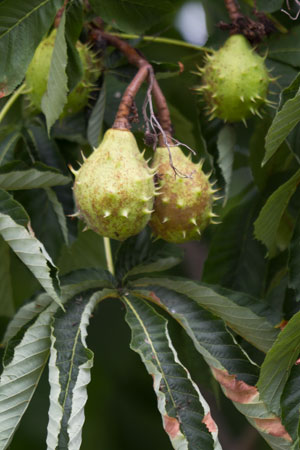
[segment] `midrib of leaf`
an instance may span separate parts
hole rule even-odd
[[[34,13],[40,8],[44,6],[46,4],[52,1],[53,0],[44,0],[44,1],[34,8],[24,16],[15,23],[12,27],[8,28],[5,32],[0,35],[0,39],[6,35],[7,33],[11,32],[14,28],[18,26],[29,17]]]
[[[139,315],[131,303],[126,296],[121,297],[127,304],[130,308],[136,317],[149,341],[149,343],[154,354],[161,373],[171,399],[172,399],[173,407],[176,408],[176,403],[174,399],[168,382],[165,376],[165,374],[154,346],[153,347],[152,339],[148,332],[148,331],[144,325],[143,321],[141,320]]]
[[[71,380],[71,377],[74,365],[75,354],[76,346],[77,348],[78,339],[80,335],[81,330],[79,326],[75,336],[74,343],[72,350],[72,354],[70,368],[68,376],[68,379],[65,391],[64,400],[63,398],[62,408],[64,412],[66,400],[68,396],[68,393]]]

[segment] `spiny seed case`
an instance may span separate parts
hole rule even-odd
[[[79,216],[86,222],[87,226],[101,235],[122,241],[140,232],[149,221],[153,206],[155,191],[153,176],[154,171],[150,169],[139,151],[134,135],[128,130],[109,129],[105,134],[102,142],[90,157],[86,159],[79,171],[72,171],[75,175],[74,194]]]
[[[26,84],[29,89],[28,96],[32,106],[40,111],[42,98],[46,91],[47,87],[52,55],[54,48],[56,33],[54,29],[51,34],[40,43],[36,50],[33,58],[28,68],[26,75]],[[82,78],[68,95],[67,102],[60,117],[76,113],[87,105],[90,93],[99,74],[100,64],[94,54],[89,50],[87,46],[78,41],[76,45],[82,65]]]
[[[202,92],[207,105],[207,111],[211,119],[217,117],[229,122],[243,121],[252,114],[260,115],[259,111],[259,107],[266,102],[268,86],[271,79],[265,66],[264,58],[257,54],[243,35],[232,35],[226,42],[223,47],[211,55],[207,55],[207,60],[205,66],[199,70],[202,77],[202,85],[198,90]]]
[[[158,181],[160,195],[156,197],[154,206],[155,210],[151,218],[150,224],[154,234],[159,237],[169,242],[180,243],[199,239],[202,231],[212,220],[215,215],[212,211],[213,195],[215,191],[212,187],[207,176],[202,170],[202,164],[195,164],[188,158],[183,153],[179,147],[171,146],[170,148],[173,164],[180,173],[187,176],[175,176],[174,171],[170,165],[168,149],[164,147],[157,148],[153,163],[153,166],[158,167],[157,177]]]

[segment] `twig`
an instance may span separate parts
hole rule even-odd
[[[23,95],[26,91],[26,84],[24,83],[22,84],[21,84],[17,90],[15,90],[11,96],[7,101],[0,112],[0,124],[13,104],[22,93]]]
[[[239,8],[236,3],[235,0],[225,0],[225,5],[228,11],[229,15],[230,18],[232,22],[236,22],[242,15],[240,12]]]
[[[298,11],[296,15],[296,16],[293,17],[289,12],[290,11],[287,11],[283,9],[281,9],[282,12],[288,15],[291,20],[297,20],[300,14],[300,2],[299,0],[295,0],[296,3],[299,7]],[[290,3],[289,5],[289,0],[286,0],[288,10],[291,10]]]

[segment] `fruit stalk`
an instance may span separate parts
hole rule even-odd
[[[111,45],[119,49],[126,57],[130,63],[140,69],[146,67],[147,69],[147,74],[144,79],[145,79],[149,73],[152,74],[149,78],[149,82],[152,81],[152,87],[153,95],[157,108],[158,120],[164,133],[165,133],[167,137],[172,137],[172,126],[169,111],[166,100],[153,74],[153,69],[150,63],[135,49],[131,45],[117,37],[98,29],[94,28],[91,33],[92,39],[96,41],[99,40],[104,39]],[[140,81],[139,76],[143,76],[141,74],[145,75],[144,71],[139,71],[137,75],[140,73],[138,77],[139,81]],[[125,92],[131,89],[130,84]],[[134,78],[133,82],[137,82]]]

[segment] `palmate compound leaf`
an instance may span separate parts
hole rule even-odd
[[[198,282],[172,277],[167,279],[163,278],[150,278],[140,279],[135,282],[136,287],[160,286],[183,295],[192,300],[199,306],[209,311],[219,317],[231,328],[238,334],[253,345],[264,352],[268,352],[275,340],[278,332],[271,323],[266,320],[264,316],[256,314],[253,308],[241,306],[234,296],[230,298],[220,294],[209,287]],[[175,311],[177,305],[174,303]],[[248,301],[251,299],[247,296]],[[240,292],[240,296],[244,295]]]
[[[276,253],[277,247],[277,242],[276,240],[280,222],[285,211],[292,196],[295,192],[300,181],[300,168],[290,179],[279,187],[268,199],[254,224],[254,231],[255,237],[266,245],[269,257],[273,257]]]
[[[226,202],[228,197],[230,186],[233,168],[234,154],[234,150],[236,139],[236,135],[234,129],[228,125],[225,125],[219,133],[218,137],[217,144],[219,155],[218,160],[218,164],[222,172],[223,177],[225,181],[225,186],[224,205]]]
[[[6,191],[0,190],[0,234],[4,240],[33,274],[37,279],[45,290],[57,303],[61,305],[61,301],[59,297],[59,284],[57,276],[57,270],[50,257],[47,253],[42,243],[34,237],[33,233],[23,225],[29,225],[29,221],[26,213],[22,206],[11,197]]]
[[[175,349],[172,344],[167,327],[167,320],[157,313],[148,303],[132,294],[126,294],[123,298],[126,308],[126,319],[132,332],[131,348],[139,354],[149,373],[153,378],[154,389],[157,396],[158,408],[162,417],[164,429],[168,434],[174,449],[183,450],[202,448],[207,450],[212,449],[221,449],[217,436],[217,429],[216,425],[211,417],[208,405],[201,395],[198,388],[192,380],[188,372],[180,362]]]
[[[56,13],[59,8],[63,6],[63,0],[26,0],[26,3],[22,0],[5,0],[0,3],[0,57],[1,61],[0,74],[0,97],[10,94],[22,81],[29,63],[33,56],[35,49],[52,24]]]
[[[290,372],[294,364],[299,357],[300,353],[300,312],[297,312],[280,333],[271,349],[267,354],[265,359],[262,365],[259,380],[257,385],[261,396],[272,411],[276,414],[280,414],[280,401],[284,387],[287,381]]]
[[[50,344],[50,324],[52,316],[58,307],[56,303],[52,302],[46,309],[37,316],[33,317],[30,322],[26,322],[19,331],[20,337],[17,335],[12,339],[4,357],[4,369],[0,378],[0,449],[4,450],[8,448],[14,433],[33,395],[49,356]],[[11,329],[10,337],[13,337]]]
[[[67,449],[71,450],[80,449],[82,437],[82,429],[84,421],[84,407],[87,400],[87,385],[90,380],[90,373],[93,363],[93,352],[87,348],[86,343],[87,329],[91,315],[96,303],[115,294],[113,290],[106,289],[94,293],[90,290],[74,297],[66,304],[66,313],[60,310],[55,314],[51,329],[51,352],[49,364],[50,401],[47,446],[48,450],[57,449]]]
[[[226,328],[211,315],[204,315],[200,306],[190,298],[173,290],[153,285],[146,287],[152,291],[135,291],[135,295],[150,300],[163,307],[180,323],[191,338],[196,348],[202,355],[210,367],[213,375],[220,384],[225,395],[232,401],[235,406],[259,432],[274,450],[294,450],[294,443],[282,423],[280,418],[272,413],[265,402],[260,398],[258,390],[255,386],[258,369],[247,357],[242,351],[229,333],[225,334]],[[138,285],[143,280],[139,280],[135,282]]]
[[[6,345],[4,357],[4,369],[0,381],[0,449],[5,450],[8,446],[17,427],[28,405],[35,390],[49,355],[51,343],[50,339],[51,333],[51,322],[56,311],[62,311],[47,293],[41,293],[33,301],[23,305],[15,315],[9,324],[1,345]],[[92,287],[99,288],[109,285],[110,278],[103,272],[96,275],[94,271],[87,270],[72,273],[62,278],[63,290],[62,288],[63,303],[75,295],[74,301],[83,296],[79,293],[89,290],[88,280],[91,280]],[[113,297],[114,291],[111,291]]]

